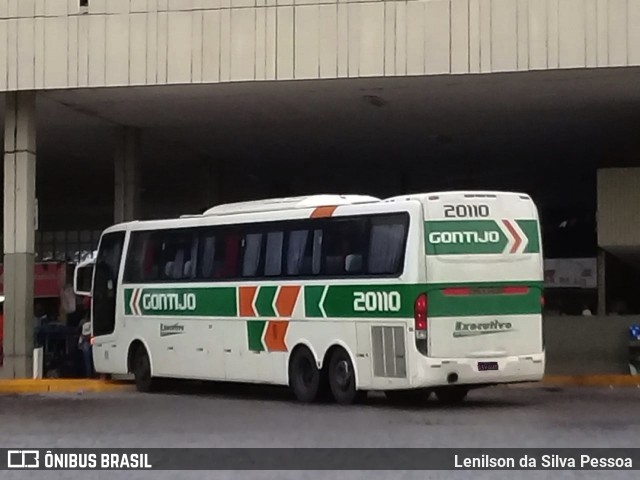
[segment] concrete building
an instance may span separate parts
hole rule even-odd
[[[221,201],[313,191],[352,191],[385,195],[406,191],[445,188],[500,188],[529,191],[543,208],[557,205],[597,212],[599,246],[632,263],[640,249],[640,137],[640,0],[63,0],[0,0],[0,121],[4,127],[4,174],[5,354],[4,377],[25,376],[30,372],[33,264],[36,253],[92,249],[100,229],[116,221],[191,213]],[[605,269],[601,267],[599,311],[606,313]]]

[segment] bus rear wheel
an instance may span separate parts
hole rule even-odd
[[[446,387],[440,388],[435,390],[436,397],[440,403],[449,405],[453,405],[462,403],[465,399],[469,391],[468,388],[456,386],[457,387]]]
[[[136,387],[139,392],[145,393],[153,391],[155,384],[154,380],[151,374],[151,368],[149,356],[145,348],[140,345],[135,354],[133,364],[133,371]]]
[[[348,405],[357,402],[363,401],[366,396],[366,392],[359,392],[356,388],[356,381],[355,370],[349,355],[343,348],[338,348],[331,356],[329,364],[328,376],[331,392],[336,402],[343,405]]]
[[[290,360],[289,369],[289,384],[292,391],[299,402],[309,403],[315,401],[318,396],[320,388],[320,372],[316,365],[315,358],[309,349],[305,347],[299,347],[294,351]]]

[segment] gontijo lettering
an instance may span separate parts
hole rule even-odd
[[[440,232],[436,231],[429,234],[429,241],[433,244],[476,243],[480,243],[484,244],[489,243],[499,243],[501,239],[499,231],[486,231],[482,232],[474,231],[464,231],[460,232],[450,231],[444,231]]]
[[[146,293],[142,295],[142,306],[145,311],[164,311],[168,310],[173,311],[192,311],[196,310],[197,304],[196,295],[193,293]]]

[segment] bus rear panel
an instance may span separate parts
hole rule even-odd
[[[523,194],[495,192],[449,192],[422,196],[425,219],[426,287],[424,297],[426,319],[425,332],[415,331],[418,350],[430,360],[429,369],[440,369],[439,379],[447,383],[470,384],[486,384],[540,380],[544,372],[544,351],[542,325],[543,283],[543,265],[539,224],[537,210],[531,199]]]

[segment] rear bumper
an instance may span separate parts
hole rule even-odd
[[[412,378],[411,387],[424,387],[450,385],[477,385],[541,381],[544,375],[545,365],[545,353],[494,358],[433,358],[423,357],[419,363],[416,376]],[[498,362],[498,370],[482,371],[478,369],[478,362]],[[455,376],[455,382],[449,381]]]

